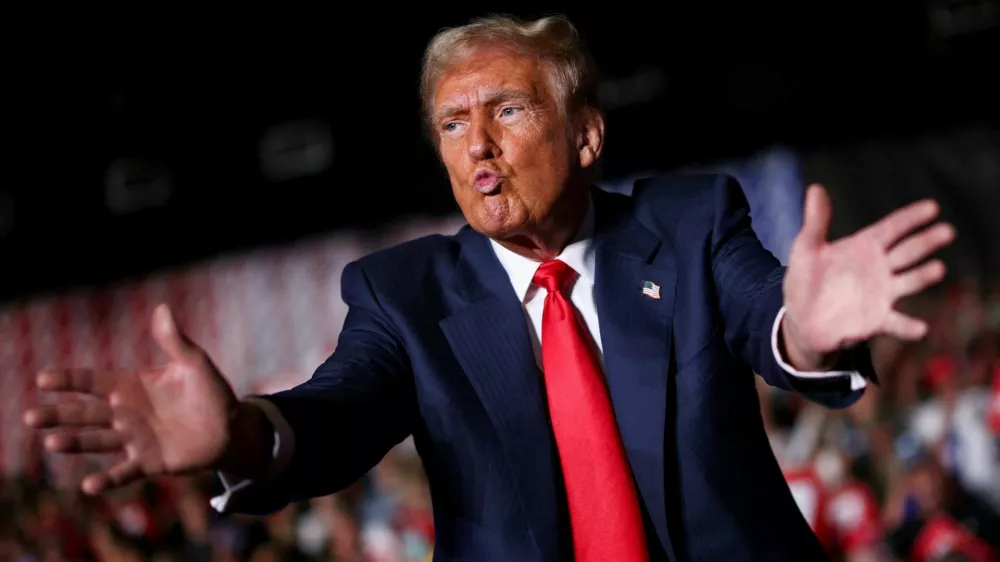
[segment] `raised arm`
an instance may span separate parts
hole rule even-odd
[[[374,295],[359,264],[348,265],[343,275],[343,296],[350,309],[336,352],[319,368],[309,382],[282,393],[240,401],[206,353],[185,335],[166,306],[159,306],[153,315],[152,334],[169,359],[166,364],[131,372],[106,372],[89,369],[60,369],[40,373],[37,380],[39,390],[89,396],[89,400],[70,401],[31,409],[24,417],[28,427],[52,430],[43,443],[49,451],[66,454],[105,453],[120,455],[120,460],[107,470],[86,476],[81,487],[91,495],[150,476],[182,474],[212,469],[222,471],[242,483],[240,496],[229,509],[247,511],[271,511],[293,499],[330,493],[349,484],[375,464],[395,444],[409,434],[413,417],[412,384],[406,352]],[[276,448],[285,453],[275,458]]]
[[[902,315],[893,308],[898,299],[922,290],[943,278],[944,268],[938,260],[912,267],[954,238],[952,226],[942,223],[915,234],[910,233],[937,217],[937,205],[930,201],[919,202],[902,209],[858,233],[831,243],[826,240],[831,210],[825,191],[815,186],[808,190],[804,224],[793,246],[787,270],[761,245],[751,226],[749,205],[736,180],[722,175],[714,188],[715,213],[712,228],[712,268],[729,348],[773,386],[802,393],[806,397],[831,407],[844,407],[859,399],[867,380],[875,377],[866,343],[874,336],[884,334],[909,339],[921,338],[927,329],[920,321]]]
[[[342,296],[350,308],[335,351],[316,371],[310,380],[292,389],[261,398],[274,406],[293,441],[287,454],[278,456],[287,458],[287,466],[280,467],[273,480],[264,487],[273,489],[284,502],[333,493],[351,484],[379,462],[388,451],[412,432],[415,408],[409,359],[398,334],[382,309],[360,265],[354,262],[345,268],[342,279]],[[257,507],[240,499],[235,509],[256,511]]]

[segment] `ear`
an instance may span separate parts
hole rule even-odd
[[[575,144],[578,154],[580,168],[585,169],[594,166],[599,158],[603,148],[604,134],[604,118],[601,112],[595,108],[586,107],[579,111],[575,139]]]

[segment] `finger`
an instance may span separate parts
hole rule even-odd
[[[891,213],[870,227],[871,231],[879,243],[886,248],[892,247],[901,238],[908,233],[928,223],[939,215],[940,209],[936,201],[928,199],[912,203]]]
[[[811,246],[819,246],[827,241],[829,227],[832,215],[832,205],[825,189],[820,184],[813,184],[806,190],[803,225],[798,237],[800,241]]]
[[[111,423],[111,429],[122,434],[135,436],[143,431],[148,425],[143,418],[142,412],[128,408],[114,408]]]
[[[189,362],[197,359],[200,354],[200,350],[183,332],[178,325],[175,318],[167,305],[159,304],[154,311],[152,321],[152,333],[158,344],[172,361]]]
[[[883,330],[885,334],[907,341],[918,340],[924,337],[928,330],[928,326],[926,322],[903,314],[894,310],[889,315],[886,320]]]
[[[111,423],[112,413],[111,408],[107,403],[94,401],[78,401],[37,407],[26,412],[24,416],[24,422],[27,426],[40,429],[62,426],[106,426]]]
[[[933,260],[916,268],[910,270],[895,277],[896,293],[896,298],[900,298],[918,293],[939,282],[944,278],[947,269],[941,260]]]
[[[926,258],[936,251],[953,241],[955,237],[955,230],[952,225],[945,223],[940,223],[917,234],[907,237],[891,249],[888,254],[889,265],[895,271],[900,271],[910,267]]]
[[[83,492],[89,495],[96,495],[108,489],[124,486],[137,480],[142,476],[141,468],[137,462],[131,459],[127,459],[117,463],[104,472],[87,475],[82,481],[81,486]]]
[[[39,390],[46,391],[73,392],[88,394],[103,397],[110,391],[113,386],[115,378],[115,373],[97,371],[92,369],[58,369],[42,371],[36,376],[36,384]]]
[[[48,435],[43,442],[45,447],[49,452],[66,454],[73,453],[111,453],[123,451],[123,435],[116,431],[108,429],[98,429],[96,430],[74,431],[64,431]]]

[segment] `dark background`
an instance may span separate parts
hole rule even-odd
[[[9,300],[35,292],[108,281],[241,248],[283,242],[329,230],[380,224],[402,215],[452,213],[451,192],[430,148],[421,137],[417,95],[419,60],[426,41],[442,26],[461,23],[484,10],[395,8],[377,4],[294,14],[211,17],[202,14],[118,15],[91,25],[40,26],[14,58],[6,80],[15,99],[6,108],[12,141],[0,190],[0,299]],[[930,134],[972,124],[996,132],[1000,91],[996,78],[1000,57],[997,2],[821,2],[793,8],[773,3],[621,6],[617,4],[538,11],[503,5],[502,10],[527,17],[560,10],[580,27],[606,80],[630,91],[611,98],[604,169],[609,177],[742,155],[778,142],[807,151]],[[261,171],[260,142],[268,127],[301,119],[328,126],[334,148],[332,166],[315,175],[271,182]],[[132,195],[116,213],[107,196],[108,166],[120,158],[132,159],[123,189]],[[299,159],[308,148],[291,141],[272,155]]]

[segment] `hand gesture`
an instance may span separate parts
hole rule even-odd
[[[830,201],[823,187],[815,185],[807,190],[803,225],[792,246],[783,288],[786,313],[782,328],[789,357],[802,368],[813,368],[824,365],[824,359],[840,350],[879,335],[887,335],[906,340],[921,339],[929,329],[925,322],[897,311],[894,306],[902,298],[919,292],[940,281],[946,272],[940,259],[919,264],[955,238],[954,228],[946,223],[938,223],[919,232],[913,232],[934,220],[940,211],[935,201],[926,200],[908,205],[848,237],[832,242],[827,239],[832,210]]]
[[[24,421],[29,427],[55,429],[43,442],[48,451],[63,453],[124,453],[124,458],[102,473],[88,475],[81,484],[85,493],[96,494],[110,487],[122,486],[140,478],[164,474],[178,474],[208,468],[219,462],[228,444],[231,420],[237,411],[238,401],[230,386],[205,353],[182,333],[169,309],[163,304],[154,310],[151,333],[168,358],[168,363],[159,367],[131,372],[102,372],[89,369],[54,370],[40,373],[36,379],[39,390],[84,394],[94,399],[38,407],[26,412]]]

